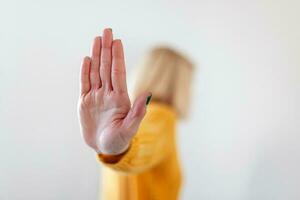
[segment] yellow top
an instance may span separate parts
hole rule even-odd
[[[132,140],[130,147],[126,152],[118,156],[108,156],[98,155],[99,161],[103,164],[102,173],[102,190],[101,194],[102,200],[173,200],[179,198],[179,192],[181,181],[181,174],[176,149],[176,139],[175,135],[176,123],[176,114],[173,109],[166,105],[154,102],[148,104],[147,113],[140,126],[138,132]]]

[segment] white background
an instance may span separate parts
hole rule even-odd
[[[134,65],[146,49],[156,44],[165,43],[176,47],[189,55],[197,65],[194,82],[194,95],[190,121],[180,123],[178,133],[179,145],[185,178],[181,199],[230,200],[295,200],[300,199],[300,135],[299,96],[300,86],[300,5],[299,1],[284,0],[278,1],[191,1],[167,0],[157,1],[74,1],[51,0],[46,1],[1,1],[0,14],[0,144],[0,200],[19,200],[23,199],[40,200],[90,200],[97,199],[99,172],[99,165],[95,160],[95,154],[84,145],[79,132],[76,110],[80,61],[84,55],[88,54],[91,41],[105,27],[113,27],[116,36],[124,41],[129,76],[134,70]]]

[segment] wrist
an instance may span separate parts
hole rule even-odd
[[[113,155],[107,154],[97,153],[99,160],[100,160],[105,163],[112,164],[116,163],[122,159],[123,157],[128,151],[130,147],[128,147],[125,151],[117,155]]]
[[[130,145],[130,142],[126,142],[119,137],[118,138],[118,134],[115,134],[114,137],[111,136],[112,134],[107,135],[102,133],[97,141],[97,147],[98,147],[96,151],[98,154],[111,155],[118,155],[123,153],[126,152]]]

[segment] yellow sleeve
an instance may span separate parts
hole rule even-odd
[[[161,104],[155,103],[150,103],[147,109],[147,113],[140,126],[138,132],[132,140],[130,146],[127,151],[122,154],[116,156],[112,156],[98,155],[99,161],[109,168],[127,173],[134,173],[143,171],[148,169],[152,167],[164,159],[172,150],[172,146],[174,141],[175,123],[176,118],[175,114],[173,110],[167,106]]]

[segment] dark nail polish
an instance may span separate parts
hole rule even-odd
[[[147,97],[146,104],[147,106],[149,104],[152,97],[152,93],[151,95]]]

